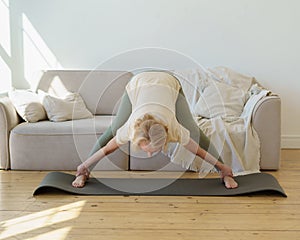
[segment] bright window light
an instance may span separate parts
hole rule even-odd
[[[23,32],[23,38],[24,60],[24,71],[26,80],[30,82],[31,79],[38,71],[46,69],[62,69],[61,65],[58,61],[55,56],[44,41],[38,32],[25,14],[22,14]]]
[[[1,56],[0,59],[0,93],[6,92],[11,89],[12,82],[11,69],[9,67],[2,58]]]
[[[5,53],[9,56],[11,56],[10,34],[10,22],[9,5],[9,1],[7,0],[0,0],[0,14],[1,18],[0,23],[0,47],[4,49]]]
[[[66,96],[69,92],[63,83],[61,79],[57,76],[55,76],[51,82],[48,91],[49,93],[59,97],[63,97]]]

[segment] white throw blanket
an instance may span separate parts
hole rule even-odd
[[[175,72],[175,74],[182,84],[183,90],[187,98],[192,112],[198,125],[202,130],[212,141],[223,160],[225,164],[231,167],[235,176],[259,172],[260,150],[260,144],[258,136],[256,132],[252,126],[251,119],[254,107],[259,100],[270,93],[269,91],[258,87],[254,78],[242,75],[230,69],[222,67],[219,67],[212,70],[200,69],[195,69],[183,72]],[[182,154],[178,154],[179,158],[173,158],[172,161],[185,167],[188,165],[191,170],[196,170],[203,173],[210,171],[214,168],[196,158],[192,163],[189,159],[188,162],[182,160],[182,155],[186,151],[181,148]],[[215,93],[213,89],[207,90],[208,96],[204,90],[214,84],[220,96],[211,96]],[[245,102],[238,102],[233,96],[235,92],[240,95],[235,96]],[[221,99],[222,104],[217,104],[217,102]],[[236,106],[232,106],[237,101]],[[201,111],[206,108],[206,112]],[[202,116],[198,116],[200,111]],[[201,97],[206,99],[200,99]]]

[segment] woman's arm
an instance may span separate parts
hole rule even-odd
[[[219,161],[212,155],[200,147],[194,140],[190,138],[190,140],[187,145],[184,145],[185,148],[193,153],[197,155],[203,159],[207,162],[211,164],[221,171],[221,176],[223,177],[227,176],[231,176],[232,178],[233,174],[231,168],[225,165]]]
[[[77,171],[76,176],[83,175],[89,175],[89,171],[88,168],[99,161],[104,157],[109,154],[113,152],[117,149],[119,148],[119,146],[116,141],[116,138],[114,137],[103,147],[92,155],[85,161],[77,167]]]

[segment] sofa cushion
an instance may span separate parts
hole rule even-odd
[[[41,101],[47,113],[47,115],[50,121],[58,122],[63,121],[80,119],[89,118],[93,117],[92,113],[87,109],[85,104],[79,93],[69,93],[63,98],[59,98],[51,95],[39,90],[38,93],[41,99]]]
[[[219,81],[211,79],[206,86],[202,89],[199,99],[196,104],[194,111],[197,115],[203,117],[207,118],[222,117],[236,117],[240,116],[243,110],[245,103],[247,99],[248,93],[237,87],[232,86],[224,82]]]
[[[113,118],[112,116],[95,116],[94,118],[60,122],[42,121],[34,123],[27,123],[25,122],[18,125],[13,129],[12,128],[12,133],[23,135],[43,135],[47,136],[56,135],[63,135],[70,134],[68,135],[81,134],[102,134],[107,128],[110,125]]]
[[[9,141],[11,146],[10,153],[12,169],[27,170],[75,170],[78,165],[88,157],[97,139],[107,128],[110,125],[113,118],[110,116],[97,116],[93,119],[85,119],[61,122],[56,122],[44,121],[33,123],[22,123],[15,127],[11,132]],[[107,156],[98,163],[94,170],[128,170],[128,146],[126,143],[122,148]]]
[[[213,74],[214,78],[218,79],[228,84],[228,85],[236,87],[246,92],[250,89],[250,88],[256,81],[255,77],[245,75],[238,72],[230,68],[222,66],[218,66],[208,70],[211,72],[209,73]]]
[[[20,117],[24,120],[28,122],[36,122],[38,121],[47,119],[47,116],[44,108],[42,104],[40,103],[39,98],[37,94],[29,90],[23,90],[19,89],[21,90],[14,90],[9,92],[8,94],[11,101]]]
[[[238,117],[242,112],[245,104],[249,97],[248,91],[254,82],[256,82],[255,78],[251,76],[244,75],[229,68],[223,66],[219,66],[209,70],[208,75],[209,77],[202,80],[200,84],[201,91],[200,96],[196,103],[195,110],[195,114],[206,118],[221,117]]]
[[[36,91],[39,89],[43,91],[59,97],[63,97],[67,91],[70,92],[78,92],[81,96],[90,112],[94,115],[103,115],[115,113],[118,107],[119,101],[124,92],[126,85],[132,76],[132,73],[121,71],[113,71],[89,70],[91,71],[83,70],[49,70],[47,71],[43,71],[37,80],[34,80],[37,82]]]

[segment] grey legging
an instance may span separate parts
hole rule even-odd
[[[176,102],[176,117],[179,123],[183,126],[190,131],[190,137],[195,141],[199,143],[200,147],[207,151],[214,156],[223,163],[223,161],[208,137],[203,133],[194,120],[183,92],[181,88]],[[132,110],[132,105],[130,100],[126,91],[125,92],[122,97],[122,99],[118,111],[114,120],[111,125],[99,138],[93,148],[90,154],[91,155],[107,144],[111,139],[115,136],[118,129],[125,124],[131,114]]]

